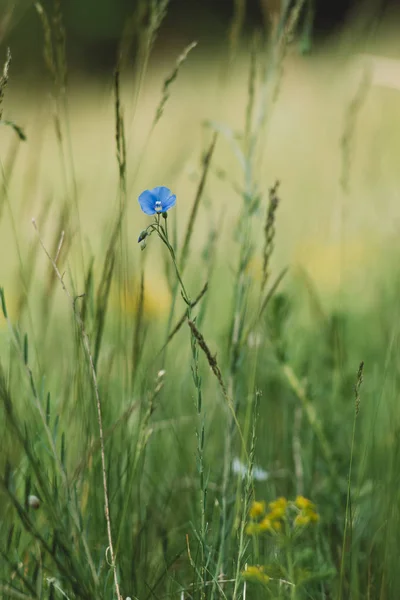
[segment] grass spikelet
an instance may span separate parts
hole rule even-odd
[[[146,13],[146,3],[142,0],[137,3],[134,11],[126,21],[123,29],[118,51],[118,63],[120,66],[121,70],[127,66],[130,51],[134,42],[140,35],[140,31],[143,26]]]
[[[56,82],[62,94],[64,94],[67,86],[67,73],[66,50],[66,36],[61,7],[61,0],[54,0],[54,13],[53,20],[54,42],[54,51],[57,78]]]
[[[363,360],[360,364],[359,369],[357,374],[357,378],[355,388],[355,410],[356,416],[358,416],[360,408],[360,390],[363,380],[364,363]]]
[[[65,93],[67,80],[66,49],[66,40],[65,29],[63,23],[60,0],[54,0],[54,13],[51,20],[40,1],[35,3],[35,7],[42,24],[44,39],[43,55],[45,63],[52,78],[56,91],[61,94]]]
[[[264,290],[269,278],[269,264],[274,248],[275,226],[276,211],[280,200],[277,194],[279,186],[279,180],[269,189],[269,202],[265,226],[264,227],[264,238],[263,261],[261,291],[262,293]]]
[[[137,17],[132,16],[123,35],[119,52],[119,61],[122,67],[125,60],[125,55],[129,48],[129,41],[130,31],[136,29],[138,33],[138,48],[136,65],[136,80],[133,95],[132,108],[128,122],[131,126],[136,112],[138,102],[147,70],[152,49],[159,29],[167,13],[167,9],[169,4],[169,0],[139,0],[137,8]]]
[[[278,39],[278,50],[282,60],[286,53],[287,45],[291,42],[297,25],[299,21],[300,15],[307,0],[297,0],[292,7],[287,16],[285,25],[282,30]]]
[[[230,398],[225,384],[222,377],[222,374],[217,361],[216,356],[213,356],[203,336],[197,328],[193,320],[188,319],[188,324],[191,330],[192,334],[196,339],[200,347],[204,353],[213,373],[217,379],[218,382],[233,418],[240,436],[243,446],[243,451],[247,454],[242,431],[231,398]]]
[[[223,380],[221,372],[217,361],[215,356],[213,356],[203,336],[197,328],[194,322],[188,319],[188,324],[194,336],[198,342],[200,347],[203,351],[210,366],[214,374],[217,379],[222,391],[224,396],[227,398],[227,389]]]
[[[306,0],[297,0],[289,12],[287,16],[285,15],[283,27],[277,29],[272,39],[271,58],[265,61],[265,65],[260,103],[259,113],[257,119],[257,123],[254,130],[260,138],[260,131],[266,124],[267,118],[271,119],[272,108],[278,98],[283,77],[285,59],[287,54],[288,47],[292,39],[295,30],[298,23],[301,12]]]
[[[26,141],[26,136],[22,128],[12,121],[3,119],[3,104],[5,93],[6,88],[9,80],[9,70],[11,62],[11,52],[8,47],[7,52],[6,60],[3,67],[3,72],[0,78],[0,124],[11,127],[15,132],[18,136],[21,141]],[[1,203],[0,208],[1,210]]]
[[[197,42],[195,41],[188,45],[178,57],[175,64],[174,68],[170,74],[165,80],[163,86],[162,92],[162,96],[159,104],[156,110],[156,112],[152,127],[154,128],[158,122],[161,118],[163,114],[165,106],[170,96],[170,88],[172,84],[176,79],[178,75],[180,69],[182,65],[186,60],[190,52],[197,46]]]
[[[149,16],[148,39],[148,43],[150,48],[152,47],[155,41],[158,32],[164,19],[166,16],[169,3],[169,0],[150,0],[149,5]]]
[[[40,2],[35,2],[35,8],[39,17],[41,21],[43,30],[44,38],[43,55],[45,63],[49,71],[53,78],[54,83],[57,79],[56,66],[53,48],[52,35],[50,22],[47,14]]]
[[[209,169],[216,143],[218,134],[214,133],[212,140],[203,160],[203,168],[202,173],[196,193],[189,218],[182,248],[180,260],[180,268],[183,272],[188,256],[191,238],[200,203],[206,182]]]
[[[248,84],[248,98],[246,110],[245,127],[245,144],[248,153],[250,150],[251,139],[252,133],[252,125],[254,109],[254,105],[256,97],[256,88],[257,66],[257,59],[259,50],[260,38],[259,34],[255,33],[252,39],[250,58],[250,62]]]
[[[122,191],[126,190],[126,148],[124,122],[121,106],[120,79],[120,66],[118,62],[114,74],[114,83],[115,105],[115,129],[116,149],[116,153],[119,170],[120,183]]]
[[[0,78],[0,121],[3,116],[3,102],[6,88],[8,83],[9,77],[9,69],[11,62],[11,52],[9,48],[7,50],[7,54],[5,63],[4,63],[2,76]]]

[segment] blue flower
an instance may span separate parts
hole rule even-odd
[[[176,195],[172,194],[171,190],[164,186],[154,187],[152,190],[146,190],[140,194],[138,201],[143,212],[148,215],[163,213],[165,212],[175,205],[176,201]]]

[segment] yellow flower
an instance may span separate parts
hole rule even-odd
[[[303,496],[297,496],[297,497],[294,503],[299,509],[304,510],[310,509],[313,510],[315,509],[315,505],[309,500]]]
[[[267,517],[272,520],[278,520],[282,519],[285,515],[285,508],[281,507],[278,506],[272,510],[267,514]]]
[[[270,581],[270,577],[264,573],[264,566],[248,566],[246,570],[242,572],[242,576],[247,579],[253,581],[257,581],[266,584]]]
[[[311,522],[318,522],[320,518],[319,514],[313,510],[308,510],[306,513],[306,514],[309,518]]]
[[[268,517],[264,517],[264,518],[259,524],[259,531],[268,531],[272,529],[272,525],[271,521]]]
[[[294,521],[294,525],[298,527],[303,527],[307,526],[310,522],[310,518],[308,515],[302,514],[298,514],[300,515],[297,515]]]
[[[314,510],[310,508],[308,508],[310,509],[302,510],[300,514],[295,517],[294,524],[296,526],[305,526],[311,523],[313,523],[318,522],[320,518],[318,513]]]
[[[273,521],[272,523],[272,527],[276,532],[280,532],[282,529],[282,523],[279,521]]]
[[[266,509],[266,505],[264,501],[254,501],[251,507],[249,512],[249,516],[253,519],[259,518],[260,517],[264,514]]]
[[[302,496],[297,496],[294,502],[295,506],[301,510],[300,514],[295,518],[294,522],[295,526],[305,526],[312,522],[318,522],[320,518],[315,508],[315,504],[308,499]]]
[[[284,513],[287,507],[288,502],[286,498],[284,497],[280,497],[277,499],[269,503],[269,506],[272,512],[277,511],[282,511],[283,509],[283,513]]]

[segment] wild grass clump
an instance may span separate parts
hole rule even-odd
[[[125,32],[118,53],[114,75],[115,200],[102,239],[101,250],[92,253],[81,211],[82,189],[77,182],[69,113],[65,37],[59,1],[49,18],[40,4],[36,6],[44,26],[46,63],[52,78],[55,132],[62,174],[58,208],[45,201],[31,222],[32,238],[27,247],[18,237],[14,220],[26,217],[26,209],[18,215],[8,189],[10,169],[2,169],[0,200],[1,227],[11,227],[18,263],[14,297],[6,284],[0,286],[0,596],[5,599],[195,598],[203,600],[259,598],[396,598],[400,591],[397,561],[400,535],[399,503],[398,328],[398,284],[377,286],[374,305],[364,305],[358,297],[349,305],[342,294],[336,304],[325,305],[308,273],[275,260],[290,173],[269,173],[267,186],[261,176],[265,134],[279,96],[289,39],[293,35],[303,2],[297,2],[271,48],[260,33],[252,40],[242,131],[210,117],[201,124],[205,139],[200,157],[193,199],[180,196],[176,174],[167,181],[151,180],[144,191],[137,184],[150,139],[168,116],[169,104],[181,69],[189,66],[193,44],[187,47],[168,72],[141,153],[132,159],[129,144],[154,41],[169,3],[161,0],[140,5]],[[345,130],[342,136],[342,191],[348,193],[356,128],[353,123],[365,99],[367,80],[348,109],[344,106]],[[123,92],[130,45],[135,34],[142,62],[135,67],[137,89],[129,107]],[[228,199],[235,198],[235,219],[227,218],[217,191],[222,186]],[[9,53],[0,84],[0,118],[11,66]],[[230,34],[236,51],[242,21],[241,2]],[[220,166],[222,152],[231,154],[237,167],[226,171]],[[157,265],[164,281],[150,285],[152,265]],[[137,216],[130,220],[132,197]]]

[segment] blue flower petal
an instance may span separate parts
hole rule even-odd
[[[176,195],[174,194],[170,194],[170,196],[164,201],[162,203],[163,212],[165,212],[175,205],[176,201]]]
[[[175,204],[176,200],[176,196],[172,194],[171,190],[165,186],[158,186],[153,189],[152,192],[156,197],[157,195],[157,199],[161,204],[161,211],[159,208],[157,212],[165,212]]]
[[[138,199],[140,205],[143,212],[148,215],[152,215],[156,213],[155,205],[157,198],[154,194],[152,190],[146,190],[141,193]]]
[[[157,196],[157,200],[161,201],[161,203],[163,203],[170,197],[172,193],[170,189],[168,187],[164,186],[157,186],[151,190],[154,195]]]

